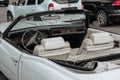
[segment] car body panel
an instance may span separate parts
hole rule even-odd
[[[43,59],[35,56],[33,57],[34,56],[24,54],[23,56],[22,54],[21,62],[20,66],[21,64],[21,80],[28,80],[26,79],[33,80],[39,80],[37,79],[44,80],[52,80],[56,79],[54,80],[58,79],[59,80],[63,79],[67,79],[71,80],[73,79],[69,77],[69,71],[65,70],[64,69],[64,68],[59,66],[52,62],[46,59]],[[34,68],[35,65],[36,67],[35,69],[31,69]],[[55,76],[54,75],[54,74],[58,74]],[[34,76],[35,77],[30,77],[30,76]],[[35,64],[34,66],[31,64]],[[28,68],[28,70],[25,69]],[[52,67],[47,67],[50,66]],[[51,77],[52,76],[53,76],[55,77]],[[57,78],[59,77],[59,79]],[[27,75],[28,74],[30,75]]]
[[[4,40],[1,40],[0,45],[0,49],[1,53],[0,54],[1,54],[0,59],[1,66],[2,70],[1,68],[2,72],[7,72],[3,74],[7,74],[6,75],[9,79],[16,80],[18,78],[18,74],[17,71],[18,73],[18,68],[20,56],[22,54],[19,50],[12,46],[10,46],[12,45]],[[6,58],[3,57],[6,56]]]
[[[12,5],[8,5],[10,6],[6,9],[9,9],[6,11],[11,13],[14,18],[15,16],[14,6]]]
[[[82,72],[84,73],[80,72],[82,73],[75,73],[73,70],[73,72],[66,69],[46,59],[44,59],[34,56],[34,57],[30,55],[25,55],[27,54],[23,55],[22,54],[21,67],[22,67],[21,70],[22,70],[21,77],[22,79],[20,80],[27,80],[25,79],[34,80],[39,80],[37,79],[44,80],[53,80],[55,79],[59,80],[64,79],[67,80],[65,79],[69,80],[67,79],[72,80],[89,80],[87,79],[92,80],[113,80],[111,79],[119,80],[120,78],[119,73],[120,75],[120,69],[116,69],[104,72],[98,73]],[[26,68],[30,68],[30,72],[29,70],[26,70]],[[33,66],[32,64],[37,64]],[[35,76],[31,78],[30,76]],[[53,77],[49,78],[51,77],[49,76],[55,76]],[[39,75],[41,75],[40,79],[39,76]],[[36,66],[36,68],[33,67]],[[53,75],[56,74],[56,76]],[[116,72],[116,76],[115,74]],[[45,73],[47,74],[44,74]],[[58,78],[59,76],[59,79]]]

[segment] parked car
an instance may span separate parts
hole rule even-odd
[[[72,9],[82,9],[83,7],[81,0],[19,0],[15,2],[14,2],[10,5],[8,6],[7,13],[7,21],[11,21],[16,18],[20,15],[24,15],[28,13],[30,13],[42,11],[57,10]]]
[[[9,2],[9,0],[0,0],[0,4],[2,4],[6,6],[8,6]]]
[[[0,49],[1,53],[0,66],[0,71],[1,71],[11,80],[40,80],[51,80],[58,79],[58,76],[60,80],[63,79],[67,79],[71,80],[71,78],[66,76],[67,77],[62,77],[66,75],[64,75],[64,69],[62,70],[62,67],[59,66],[55,63],[50,60],[48,60],[44,58],[33,55],[33,50],[36,44],[41,44],[41,39],[54,37],[61,36],[59,35],[64,36],[64,39],[69,40],[71,44],[78,44],[73,47],[76,47],[80,45],[78,40],[82,39],[87,29],[85,21],[85,13],[82,11],[76,11],[74,10],[70,11],[56,11],[46,12],[31,14],[25,16],[21,16],[17,18],[14,22],[11,23],[11,22],[1,24],[0,28],[0,36],[1,34],[0,41]],[[65,53],[70,51],[69,44],[68,45],[68,49],[67,47],[62,49],[62,46],[65,46],[64,43],[63,39],[61,38],[55,38],[55,42],[56,40],[57,39],[59,41],[60,39],[60,42],[56,43],[56,47],[61,48]],[[78,36],[82,37],[80,39],[76,40]],[[79,24],[81,25],[75,25],[75,23]],[[57,68],[61,69],[61,70],[57,70]],[[54,47],[50,46],[52,47],[50,48],[56,48]],[[66,69],[65,74],[67,71]],[[54,41],[54,39],[51,40]],[[53,42],[52,46],[54,44]],[[62,44],[61,42],[62,40]],[[26,43],[27,41],[27,45]],[[24,51],[25,49],[25,53]],[[40,66],[41,64],[41,68]],[[61,74],[61,78],[60,76]]]
[[[120,35],[118,34],[113,33],[95,29],[91,28],[88,28],[88,23],[87,14],[85,11],[79,10],[59,10],[57,11],[50,11],[34,13],[21,16],[20,16],[12,22],[8,22],[0,24],[0,71],[10,80],[89,80],[87,79],[96,80],[119,80],[120,78],[119,73],[120,75],[119,61],[120,49],[119,45],[120,39]],[[100,61],[105,61],[103,62],[98,62]]]
[[[89,10],[91,18],[91,20],[95,20],[99,21],[100,26],[106,26],[117,21],[120,21],[120,1],[118,0],[83,0],[84,8],[88,10]]]

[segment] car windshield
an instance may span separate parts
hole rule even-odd
[[[31,28],[38,27],[36,28],[40,27],[38,28],[42,27],[40,28],[44,27],[48,27],[50,26],[55,27],[57,25],[70,25],[72,24],[77,25],[79,24],[81,26],[85,26],[85,21],[84,23],[86,16],[85,18],[85,13],[82,11],[73,11],[75,12],[69,11],[61,11],[63,12],[58,11],[58,12],[45,13],[45,14],[40,13],[27,16],[21,19],[20,20],[20,21],[16,23],[16,25],[9,31],[18,30],[19,30],[27,28]]]
[[[60,4],[64,4],[71,3],[76,3],[80,0],[52,0]]]

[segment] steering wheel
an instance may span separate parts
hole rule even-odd
[[[33,50],[35,46],[36,45],[37,45],[41,44],[41,40],[47,38],[48,37],[45,33],[41,32],[38,30],[29,30],[25,32],[24,33],[22,36],[22,44],[24,48],[30,52],[33,52]]]

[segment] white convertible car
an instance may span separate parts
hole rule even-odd
[[[120,35],[118,34],[113,33],[95,29],[91,28],[89,28],[87,16],[87,13],[83,11],[79,10],[78,11],[74,10],[63,10],[61,11],[55,11],[45,12],[30,14],[23,16],[19,16],[14,22],[4,23],[0,24],[0,70],[7,78],[2,77],[2,79],[0,80],[120,80],[120,75],[119,77],[120,71],[120,63],[119,59],[120,55]]]

